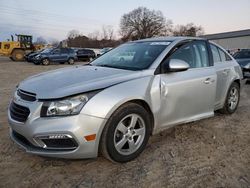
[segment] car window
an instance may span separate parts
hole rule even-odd
[[[56,54],[60,53],[60,49],[56,49],[52,51],[54,52],[52,53]]]
[[[218,48],[219,53],[221,58],[221,61],[226,61],[226,55],[222,50]]]
[[[218,49],[215,45],[211,44],[210,45],[212,53],[214,63],[215,62],[221,62],[221,60],[220,55]]]
[[[169,41],[163,41],[153,42],[149,41],[151,42],[133,42],[122,45],[116,48],[101,56],[92,62],[91,64],[95,66],[103,66],[122,69],[133,70],[140,70],[147,69],[156,59],[170,43]]]
[[[60,51],[62,52],[60,53],[68,53],[69,52],[68,49],[64,48],[63,47]]]
[[[209,66],[208,54],[206,46],[206,42],[202,41],[194,41],[196,42],[189,43],[181,47],[170,56],[169,59],[179,59],[184,61],[188,63],[191,69],[192,68],[196,68],[205,67]]]
[[[231,61],[232,60],[230,56],[223,51],[222,49],[218,48],[219,53],[222,61]]]

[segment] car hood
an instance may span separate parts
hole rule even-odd
[[[104,67],[88,66],[74,66],[76,67],[58,69],[56,70],[43,73],[30,77],[20,83],[18,87],[20,89],[28,92],[35,93],[38,99],[51,99],[60,98],[72,95],[105,88],[119,83],[138,78],[151,75],[148,71],[133,71],[118,69]]]

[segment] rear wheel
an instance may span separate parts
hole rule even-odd
[[[19,49],[14,49],[11,55],[11,59],[14,61],[23,61],[24,59],[25,52],[23,50]]]
[[[42,64],[46,66],[50,64],[50,62],[48,58],[46,58],[42,60]]]
[[[150,134],[150,119],[147,111],[141,106],[137,104],[132,103],[128,103],[117,110],[109,119],[103,131],[101,140],[100,144],[100,148],[103,155],[108,159],[112,161],[121,162],[127,162],[137,157],[145,148],[149,138]]]
[[[73,58],[69,58],[68,63],[68,64],[73,65],[74,63],[74,59]]]
[[[225,114],[231,114],[235,112],[238,106],[240,98],[240,88],[238,83],[234,82],[230,87],[227,94],[226,100],[224,106],[220,111],[221,112]]]

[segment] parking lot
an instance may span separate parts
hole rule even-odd
[[[9,131],[7,117],[7,106],[16,85],[22,80],[32,75],[54,69],[72,66],[67,64],[62,65],[58,64],[46,66],[36,65],[25,62],[13,62],[6,58],[0,57],[0,170],[0,187],[250,187],[250,85],[243,82],[241,95],[241,99],[239,107],[235,114],[227,116],[216,113],[215,117],[179,126],[152,137],[146,149],[138,158],[131,162],[124,164],[116,164],[112,163],[101,156],[96,159],[74,160],[67,160],[48,158],[27,154],[10,140],[8,132]],[[82,62],[78,62],[74,65],[80,65],[85,64]]]

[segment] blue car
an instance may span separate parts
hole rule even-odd
[[[77,55],[73,49],[69,48],[49,48],[51,49],[46,49],[37,55],[35,57],[33,61],[35,65],[36,64],[49,65],[51,62],[62,63],[68,62],[68,64],[74,64],[74,63],[77,59]]]

